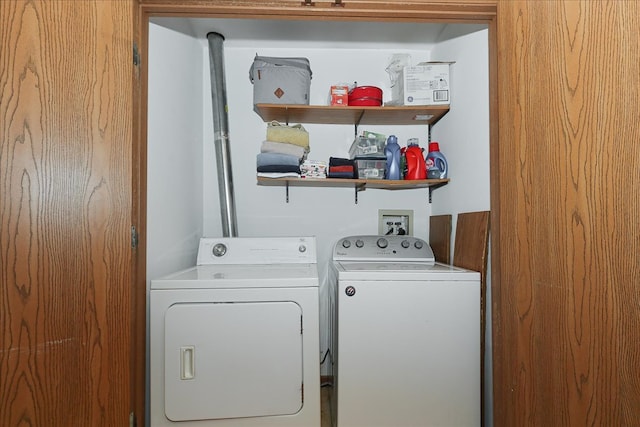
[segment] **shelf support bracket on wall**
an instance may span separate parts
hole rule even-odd
[[[285,107],[285,112],[286,114],[285,119],[285,123],[288,127],[289,125],[289,109]]]
[[[286,203],[289,203],[289,181],[287,181],[286,184]]]
[[[358,194],[360,191],[364,191],[366,187],[366,184],[357,184],[357,182],[354,186],[355,205],[356,204],[358,204]]]
[[[365,111],[366,110],[362,110],[359,116],[355,122],[354,127],[354,136],[357,137],[358,132],[358,128],[361,121],[364,115]]]
[[[446,184],[448,182],[446,181],[444,182],[437,183],[431,186],[429,186],[428,191],[428,200],[431,205],[432,202],[432,194],[433,190],[442,186]]]

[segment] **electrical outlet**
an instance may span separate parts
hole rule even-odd
[[[413,235],[413,210],[379,210],[378,212],[379,222],[378,235],[406,235],[410,236]]]

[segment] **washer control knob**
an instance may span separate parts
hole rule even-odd
[[[307,249],[305,245],[301,244],[298,249],[300,253],[302,253],[306,252]]]
[[[415,240],[417,241],[414,243],[415,248],[418,249],[422,249],[423,247],[423,242],[419,240]]]
[[[342,245],[345,248],[349,248],[351,246],[351,242],[348,240],[343,240]]]
[[[410,247],[410,242],[407,240],[403,240],[401,243],[402,248],[406,248],[405,249]]]
[[[388,241],[384,238],[379,238],[377,241],[377,246],[382,249],[386,248],[388,245]]]
[[[215,245],[214,245],[212,250],[212,254],[216,257],[221,257],[225,255],[227,251],[227,247],[223,243],[219,243]]]
[[[359,239],[355,242],[356,247],[361,248],[365,245],[364,244],[363,240]]]

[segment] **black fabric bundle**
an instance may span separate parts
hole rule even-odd
[[[330,157],[328,170],[327,177],[332,178],[337,178],[352,179],[357,178],[357,168],[354,160],[344,158]]]

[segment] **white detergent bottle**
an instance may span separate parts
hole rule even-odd
[[[446,158],[440,151],[438,142],[429,142],[429,151],[426,157],[427,178],[432,179],[443,179],[447,178],[448,171],[448,167]]]

